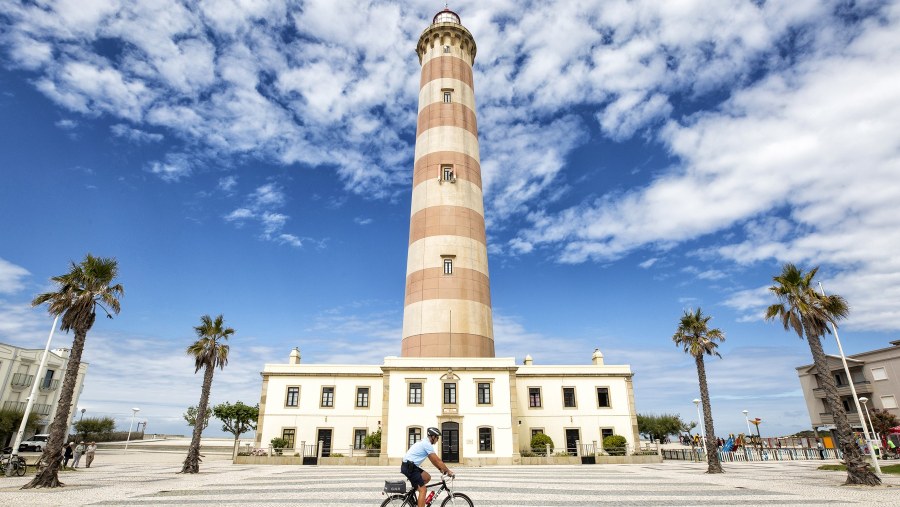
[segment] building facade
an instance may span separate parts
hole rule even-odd
[[[852,427],[861,429],[862,425],[850,389],[851,381],[858,397],[869,399],[866,404],[869,410],[876,408],[889,411],[900,418],[900,407],[897,402],[900,397],[900,340],[890,342],[890,347],[847,356],[847,362],[851,378],[848,379],[839,356],[828,355],[828,367],[838,389],[842,404]],[[820,386],[818,376],[814,365],[807,365],[796,368],[812,424],[815,428],[834,426],[833,414],[827,404],[824,391]]]
[[[579,444],[600,446],[605,435],[622,435],[632,447],[639,443],[631,371],[628,365],[605,365],[599,349],[581,365],[535,365],[529,355],[518,365],[512,357],[495,357],[488,261],[472,67],[476,52],[474,39],[455,13],[444,9],[423,32],[416,47],[421,71],[402,335],[400,339],[400,357],[388,356],[381,365],[302,365],[299,349],[292,351],[287,364],[266,364],[264,370],[255,446],[267,448],[274,437],[287,440],[287,454],[365,454],[365,436],[381,431],[380,463],[399,463],[411,444],[422,438],[429,426],[441,428],[441,457],[446,463],[483,464],[517,464],[535,432],[549,435],[558,451],[577,454]]]
[[[27,349],[0,343],[0,398],[0,408],[7,410],[24,411],[34,383],[38,383],[37,397],[31,410],[39,416],[37,433],[48,433],[50,425],[56,414],[61,385],[68,362],[69,349],[56,349],[49,352],[46,366],[42,372],[38,373],[43,349]],[[88,365],[82,361],[79,369],[76,386],[73,395],[73,406],[77,407]],[[69,415],[70,423],[76,411],[72,410]]]

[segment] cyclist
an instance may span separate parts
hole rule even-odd
[[[401,467],[401,471],[409,480],[412,485],[418,492],[418,507],[424,507],[426,499],[426,485],[431,479],[431,475],[418,466],[427,458],[441,472],[453,478],[454,474],[437,455],[434,446],[442,435],[436,427],[428,427],[426,438],[412,445],[404,457]]]

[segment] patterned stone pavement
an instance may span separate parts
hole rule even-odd
[[[888,476],[885,487],[867,488],[842,486],[844,473],[816,471],[819,462],[797,462],[726,464],[726,475],[706,476],[704,465],[681,462],[667,462],[659,465],[624,465],[458,468],[455,488],[472,498],[476,506],[519,506],[526,507],[622,505],[708,506],[763,505],[815,506],[826,505],[900,505],[900,479]],[[68,487],[52,490],[22,491],[17,488],[28,478],[0,478],[0,505],[136,505],[140,506],[187,505],[226,505],[259,506],[282,505],[315,506],[380,505],[384,498],[381,493],[384,480],[402,478],[394,467],[322,467],[233,465],[222,458],[203,464],[199,475],[180,476],[177,462],[158,463],[144,455],[139,463],[127,458],[103,460],[94,468],[64,473],[63,478]]]

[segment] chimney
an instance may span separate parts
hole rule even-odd
[[[294,365],[300,364],[301,362],[301,357],[300,352],[298,347],[294,347],[290,354],[289,359],[289,364]]]
[[[603,365],[604,363],[603,355],[600,351],[599,348],[595,348],[595,350],[593,353],[592,357],[592,361],[593,365]]]
[[[524,365],[528,366],[532,365],[533,361],[532,356],[528,355],[526,355],[523,362]]]

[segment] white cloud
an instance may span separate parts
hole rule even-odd
[[[298,248],[303,246],[304,240],[316,241],[309,238],[302,238],[297,235],[283,232],[285,226],[290,218],[288,215],[275,211],[285,205],[286,197],[282,189],[277,183],[268,183],[258,187],[246,197],[246,205],[235,209],[222,218],[227,222],[234,223],[236,227],[241,227],[248,221],[258,222],[262,230],[260,234],[261,239]],[[219,188],[230,190],[236,186],[236,179],[230,176],[219,180]]]
[[[229,193],[233,191],[237,185],[237,177],[233,176],[225,176],[227,177],[220,178],[217,185],[218,189],[223,191]]]
[[[250,199],[255,207],[260,207],[281,206],[285,200],[285,196],[281,188],[277,185],[273,183],[269,183],[259,187],[250,195]]]
[[[147,169],[151,173],[156,175],[166,182],[176,182],[192,173],[192,164],[188,155],[184,154],[167,154],[165,162],[157,161],[150,163]]]
[[[357,217],[353,220],[356,224],[364,226],[373,223],[374,219],[367,217],[365,218],[361,217]]]
[[[253,218],[257,215],[249,209],[245,208],[239,208],[234,210],[223,218],[228,222],[234,221],[239,221]]]
[[[639,262],[639,267],[646,269],[650,268],[651,267],[658,262],[658,258],[653,257],[653,258],[648,259],[640,263]]]
[[[76,121],[69,119],[63,119],[56,122],[55,125],[59,128],[66,130],[71,130],[77,127],[79,125]]]
[[[148,132],[130,127],[124,124],[115,124],[110,127],[110,130],[115,136],[123,138],[138,144],[142,144],[161,141],[165,137],[161,134]]]
[[[17,292],[24,288],[23,280],[30,275],[29,271],[22,267],[0,258],[0,294],[12,294]]]

